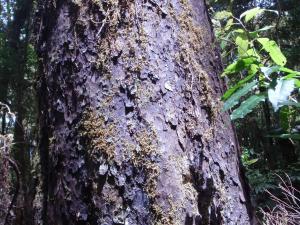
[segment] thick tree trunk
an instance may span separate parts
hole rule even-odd
[[[43,223],[51,225],[70,224],[144,224],[204,224],[251,224],[247,195],[240,172],[238,154],[233,131],[228,115],[221,112],[219,98],[223,88],[218,77],[220,70],[220,58],[214,46],[213,36],[203,0],[167,0],[163,1],[147,0],[108,0],[104,1],[88,0],[60,1],[40,1],[39,23],[37,36],[43,74],[40,79],[40,115],[41,137],[40,142],[42,173],[44,179],[43,192]]]

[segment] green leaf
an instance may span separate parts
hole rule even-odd
[[[251,75],[248,76],[244,79],[239,82],[237,82],[239,83],[235,85],[227,90],[222,97],[223,102],[224,101],[228,99],[232,94],[244,84],[253,78],[255,74]]]
[[[251,64],[249,68],[248,74],[250,75],[254,75],[258,72],[259,66],[255,64]]]
[[[223,38],[221,38],[222,42],[221,40],[221,46],[222,50],[227,46],[230,41],[231,43],[230,38],[233,33],[232,31],[230,32]]]
[[[219,20],[227,19],[228,18],[232,16],[232,13],[228,11],[222,10],[224,11],[220,11],[218,12],[214,15],[214,19]]]
[[[289,79],[293,79],[295,82],[295,86],[296,84],[296,82],[300,81],[295,78],[299,78],[300,76],[296,74],[287,74],[289,75],[283,76],[283,79],[288,80]]]
[[[245,22],[247,22],[254,18],[255,17],[265,11],[265,10],[258,7],[251,9],[246,11],[240,15],[240,19],[243,19],[241,18],[245,17]]]
[[[280,104],[283,106],[291,106],[300,107],[300,103],[291,101],[285,101]]]
[[[265,11],[275,13],[277,15],[279,15],[279,12],[276,10],[265,9]]]
[[[266,96],[264,95],[253,95],[243,102],[242,103],[238,108],[233,111],[231,115],[231,119],[234,120],[240,118],[244,118],[248,113],[252,112],[253,109],[261,102],[265,100]]]
[[[258,38],[257,41],[262,45],[264,50],[268,52],[270,56],[275,63],[280,66],[284,66],[286,64],[287,60],[285,56],[283,54],[278,46],[275,41],[271,40],[270,40],[267,38]]]
[[[275,27],[273,26],[266,26],[262,28],[252,32],[249,32],[250,37],[253,38],[258,38],[259,33],[262,32],[269,30]]]
[[[239,59],[235,62],[231,64],[226,67],[222,76],[230,74],[233,74],[249,68],[251,64],[256,64],[257,62],[257,61],[256,57],[250,56],[252,57],[248,57]]]
[[[298,79],[294,79],[293,78],[295,87],[300,88],[300,81]]]
[[[226,30],[224,31],[228,31],[231,27],[233,24],[233,19],[232,18],[228,19],[228,20],[226,24],[224,29]]]
[[[223,102],[224,101],[228,99],[232,94],[244,84],[250,80],[254,77],[258,70],[258,66],[254,64],[253,63],[250,67],[251,69],[249,71],[249,75],[232,87],[228,89],[222,97]]]
[[[300,72],[292,70],[288,68],[285,67],[281,67],[280,66],[279,71],[288,73],[293,74],[300,75]]]
[[[246,31],[242,29],[236,29],[231,32],[236,33],[244,33]]]
[[[223,40],[222,40],[220,44],[221,50],[224,50],[225,49],[227,45],[227,41]]]
[[[220,44],[221,50],[224,50],[225,49],[227,45],[227,41],[223,40],[222,40]]]
[[[255,48],[251,48],[247,50],[247,56],[251,57],[249,56],[251,56],[256,58],[258,62],[261,61],[260,55],[258,55],[257,50],[256,52]]]
[[[249,41],[247,36],[245,32],[243,33],[238,34],[235,40],[235,42],[238,48],[238,52],[239,56],[243,56],[247,55],[247,51],[249,46]]]
[[[257,82],[256,80],[255,80],[250,83],[248,83],[242,88],[235,93],[225,102],[223,107],[223,111],[226,111],[239,103],[239,100],[240,98],[248,93],[256,86]]]
[[[271,135],[267,135],[267,137],[272,137],[276,138],[289,139],[300,140],[300,134],[296,133],[297,134],[287,134]]]
[[[266,26],[255,31],[257,32],[261,32],[269,30],[275,27],[276,26],[269,25],[271,26]]]
[[[249,166],[255,163],[259,160],[257,157],[256,159],[252,159],[245,162],[243,163],[247,166]]]

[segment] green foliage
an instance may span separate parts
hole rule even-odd
[[[262,169],[250,169],[247,171],[247,175],[250,182],[250,185],[254,191],[255,194],[264,194],[266,190],[275,190],[279,187],[277,185],[279,181],[277,176],[283,176],[288,175],[291,179],[291,180],[295,182],[299,182],[300,180],[300,175],[299,177],[300,171],[299,167],[300,168],[298,164],[293,164],[288,167],[288,168],[284,170],[280,169],[274,170],[272,171],[261,168]],[[258,160],[254,163],[258,163],[259,161]]]
[[[287,174],[298,188],[300,184],[300,165],[299,161],[300,145],[300,102],[300,97],[298,93],[300,89],[300,33],[299,20],[300,6],[298,0],[266,1],[242,0],[209,0],[216,2],[211,5],[211,13],[223,11],[218,18],[212,16],[216,35],[219,41],[222,52],[222,58],[225,68],[222,75],[226,81],[228,89],[222,97],[224,104],[223,110],[229,110],[236,127],[238,139],[243,151],[241,157],[251,189],[253,200],[258,207],[274,206],[264,191],[269,190],[277,196],[278,192],[278,175],[283,177]],[[249,86],[253,87],[246,91]],[[274,9],[279,10],[278,14]],[[256,85],[251,86],[252,82]]]
[[[238,89],[243,85],[254,77],[257,71],[258,70],[253,69],[252,74],[249,75],[227,90],[223,96],[222,95],[222,100],[226,100]],[[224,109],[227,110],[225,106],[224,105]]]
[[[265,100],[265,96],[263,95],[253,95],[249,97],[249,98],[242,102],[240,106],[233,111],[231,115],[231,119],[233,120],[241,118],[244,118],[244,116],[251,112],[259,103]]]
[[[296,111],[290,108],[292,107],[287,106],[283,106],[285,107],[282,107],[279,114],[279,118],[280,126],[283,130],[283,131],[290,132],[291,130],[291,120],[292,116],[295,112]]]
[[[244,148],[243,153],[241,156],[242,161],[243,165],[245,165],[247,167],[251,165],[252,165],[258,161],[258,158],[255,158],[255,155],[252,149],[251,150],[249,149],[245,149]]]
[[[257,82],[256,80],[253,81],[244,85],[244,87],[235,92],[227,101],[225,101],[223,109],[225,111],[230,109],[239,103],[240,98],[244,96],[248,93],[256,86]]]
[[[223,76],[233,74],[235,74],[242,71],[246,69],[250,69],[251,65],[255,65],[257,62],[257,58],[252,56],[249,56],[251,57],[240,58],[236,61],[231,64],[224,69],[224,71]]]
[[[262,9],[258,7],[251,9],[246,11],[240,15],[240,19],[245,18],[245,22],[248,22],[256,16],[262,13],[263,11],[264,13],[264,9]]]
[[[236,36],[235,43],[238,49],[238,54],[240,57],[247,56],[247,51],[249,47],[250,42],[249,41],[247,33],[244,31],[240,33]]]
[[[262,155],[257,154],[251,149],[243,148],[243,153],[241,157],[243,165],[247,168],[247,176],[253,191],[257,195],[261,195],[265,193],[265,190],[273,190],[277,189],[278,185],[278,176],[283,176],[288,175],[292,181],[300,181],[300,164],[296,163],[290,165],[285,169],[280,169],[270,170],[267,168],[262,156]]]
[[[276,43],[276,42],[267,38],[257,38],[257,40],[262,46],[264,50],[268,52],[273,61],[278,65],[283,66],[285,65],[287,61],[285,57],[282,53],[280,49]]]
[[[232,13],[224,10],[222,11],[220,11],[215,14],[215,19],[219,20],[226,19],[232,16]]]
[[[267,97],[276,112],[280,107],[287,105],[298,107],[297,99],[292,95],[298,92],[297,87],[300,86],[299,76],[299,72],[284,67],[288,61],[275,41],[263,36],[266,31],[275,28],[272,24],[251,31],[248,27],[252,27],[248,24],[258,16],[268,12],[277,12],[273,10],[268,10],[257,7],[246,11],[237,18],[230,12],[224,11],[218,12],[214,18],[214,23],[217,27],[216,33],[221,42],[221,47],[227,56],[230,54],[234,59],[224,70],[222,76],[230,76],[230,80],[237,80],[221,98],[225,101],[223,110],[225,111],[237,106],[233,111],[231,115],[232,120],[243,118],[262,102]],[[231,78],[235,76],[240,78]],[[238,106],[239,102],[242,105]],[[229,62],[232,60],[226,60]]]
[[[289,134],[285,134],[271,135],[266,135],[269,137],[281,138],[285,139],[289,139],[300,140],[300,134],[296,133],[297,134],[293,134],[287,133]]]

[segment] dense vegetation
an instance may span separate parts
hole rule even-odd
[[[207,3],[216,38],[215,43],[220,51],[224,67],[223,73],[219,75],[226,81],[227,89],[222,98],[223,104],[223,112],[228,111],[234,124],[241,151],[241,158],[251,193],[252,203],[257,213],[258,218],[266,224],[275,224],[265,212],[277,205],[276,198],[286,197],[285,193],[296,193],[291,202],[299,204],[298,193],[293,188],[300,189],[300,105],[299,100],[300,80],[300,5],[298,0],[209,0]],[[0,105],[1,109],[0,118],[1,126],[0,147],[0,223],[6,224],[33,224],[33,220],[36,215],[41,215],[33,211],[41,210],[39,195],[41,191],[41,173],[40,156],[38,148],[39,137],[38,130],[41,113],[37,108],[39,95],[36,91],[39,78],[38,73],[38,60],[34,46],[40,41],[40,34],[37,19],[39,15],[35,15],[36,2],[29,0],[1,0],[0,5]],[[291,225],[299,223],[299,214],[290,219],[296,221]],[[167,85],[165,92],[173,89]],[[153,5],[158,4],[153,1],[149,1]],[[129,111],[134,106],[129,106]]]
[[[299,188],[299,121],[299,69],[300,63],[299,59],[300,31],[298,14],[300,10],[299,4],[295,1],[262,1],[258,3],[254,1],[211,1],[211,12],[217,38],[219,42],[225,67],[223,75],[227,79],[228,89],[223,96],[224,110],[230,110],[232,119],[236,125],[237,133],[242,150],[242,159],[247,172],[246,172],[252,191],[252,195],[257,206],[264,207],[270,206],[269,197],[265,190],[271,191],[278,194],[278,185],[281,181],[280,177],[289,176],[295,187]]]

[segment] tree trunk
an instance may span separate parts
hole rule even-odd
[[[16,115],[16,120],[14,128],[14,144],[12,147],[12,154],[20,170],[20,180],[21,184],[20,191],[14,212],[16,217],[14,223],[18,225],[31,225],[33,222],[33,212],[32,205],[33,197],[31,193],[30,187],[32,183],[31,170],[30,150],[25,135],[24,123],[28,117],[26,114],[26,109],[25,100],[28,95],[26,97],[26,76],[28,77],[28,72],[26,75],[26,69],[28,53],[27,51],[28,47],[30,30],[29,29],[31,18],[31,13],[33,5],[33,0],[24,0],[16,2],[16,8],[14,12],[14,18],[8,28],[8,38],[9,46],[14,54],[12,55],[10,60],[14,62],[14,67],[11,76],[10,85],[13,90],[14,96],[12,105],[15,106],[12,110]]]
[[[43,223],[51,225],[72,224],[124,224],[128,225],[165,224],[204,224],[251,224],[248,196],[240,171],[240,165],[233,131],[228,115],[221,112],[219,99],[222,93],[222,84],[218,77],[221,68],[219,55],[215,48],[213,35],[203,0],[167,0],[163,1],[147,0],[108,0],[104,1],[88,0],[40,1],[36,36],[43,72],[39,80],[40,112],[40,145],[43,182]]]

